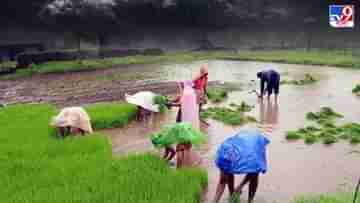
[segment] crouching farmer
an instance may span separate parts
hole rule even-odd
[[[259,173],[264,173],[267,171],[266,152],[266,147],[269,143],[269,140],[258,131],[254,130],[244,130],[225,140],[220,146],[217,152],[215,163],[219,169],[220,175],[215,197],[214,202],[218,203],[227,185],[231,196],[235,193],[241,194],[244,186],[249,183],[249,192],[248,203],[253,203],[254,198],[257,190],[259,177]],[[244,174],[245,176],[240,185],[235,188],[234,185],[234,174]]]
[[[60,113],[55,117],[53,119],[51,123],[51,125],[56,127],[60,136],[64,137],[70,134],[76,135],[78,134],[85,135],[85,133],[93,133],[93,129],[92,129],[89,116],[86,112],[82,107],[68,107],[63,109],[62,109]]]
[[[136,118],[139,121],[143,121],[147,119],[151,116],[153,112],[157,113],[160,112],[160,105],[155,103],[155,100],[158,95],[152,92],[148,91],[142,91],[132,95],[125,94],[125,99],[128,103],[136,105],[138,109],[137,113]]]
[[[162,128],[160,132],[156,133],[151,136],[151,141],[155,148],[162,149],[160,148],[165,148],[165,150],[163,158],[169,161],[173,159],[176,155],[177,168],[189,167],[193,164],[191,159],[191,155],[192,146],[195,145],[195,146],[205,142],[206,136],[196,129],[194,129],[190,123],[178,123],[176,124],[168,125]],[[171,146],[176,145],[176,150]]]

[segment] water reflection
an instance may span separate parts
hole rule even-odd
[[[278,102],[272,100],[264,99],[259,99],[258,103],[259,105],[259,123],[260,123],[259,127],[263,130],[267,132],[272,132],[273,129],[276,128],[277,125],[279,120],[279,106]]]

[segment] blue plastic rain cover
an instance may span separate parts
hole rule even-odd
[[[254,130],[242,130],[237,133],[233,136],[225,140],[220,146],[217,152],[215,163],[222,171],[228,174],[236,174],[259,173],[264,173],[267,171],[266,146],[270,143],[269,139],[264,136],[260,131]]]

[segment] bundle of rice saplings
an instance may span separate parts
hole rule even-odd
[[[186,143],[190,143],[196,146],[206,142],[206,135],[201,132],[198,130],[194,129],[190,123],[184,123],[186,122],[182,123],[178,123],[164,126],[161,130],[160,132],[152,134],[151,137],[152,144],[157,148],[162,148],[175,144]]]

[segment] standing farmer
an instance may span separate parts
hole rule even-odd
[[[259,173],[264,173],[267,171],[266,148],[270,141],[258,131],[254,130],[241,130],[233,136],[225,140],[220,146],[217,152],[215,162],[220,171],[220,176],[214,201],[214,202],[218,203],[227,185],[231,196],[235,193],[235,192],[241,194],[244,186],[249,182],[249,194],[248,203],[253,203],[253,202],[258,185]],[[245,177],[241,183],[241,184],[234,188],[234,174],[245,174]]]
[[[200,110],[201,110],[201,106],[207,102],[206,99],[207,90],[208,80],[208,66],[209,65],[205,64],[201,66],[199,75],[196,76],[193,81],[195,90],[197,95],[197,100],[200,106]]]
[[[269,100],[274,90],[275,96],[275,101],[277,102],[278,95],[279,93],[280,79],[280,75],[277,71],[270,69],[271,70],[262,71],[257,73],[257,78],[261,79],[260,80],[261,85],[260,86],[260,93],[259,97],[262,98],[263,98],[264,92],[265,90],[268,94],[268,98]],[[265,86],[265,82],[266,84],[266,89]]]

